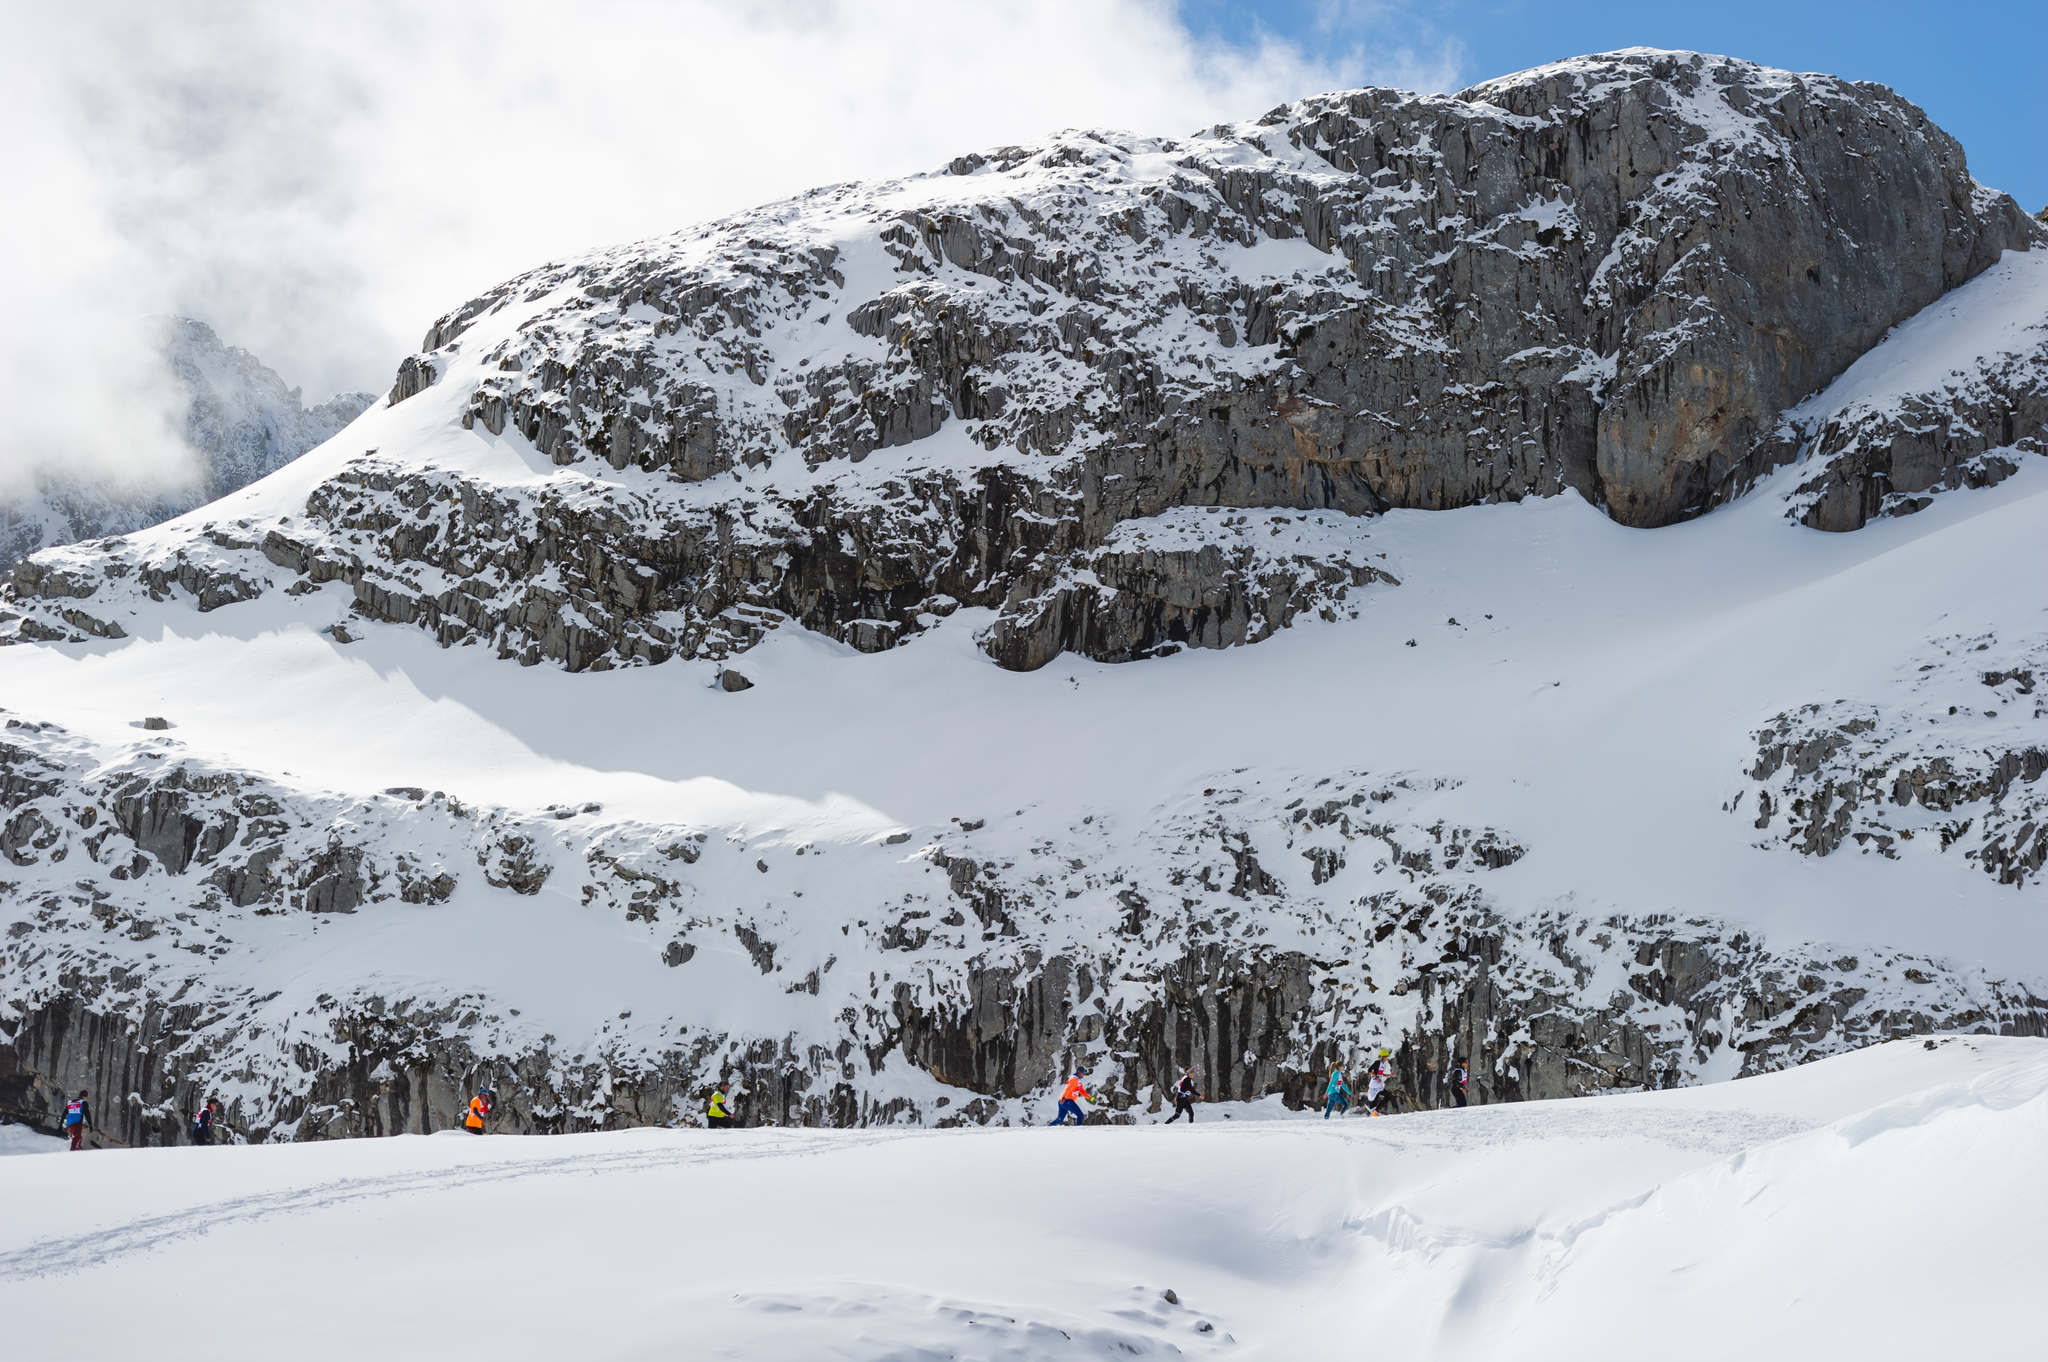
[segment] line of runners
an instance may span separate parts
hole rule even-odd
[[[1091,1070],[1080,1068],[1064,1083],[1052,1125],[1085,1124],[1087,1114],[1080,1103],[1097,1101],[1085,1086]],[[1362,1109],[1375,1118],[1392,1076],[1391,1051],[1383,1047],[1364,1070],[1365,1092]],[[76,1098],[66,1102],[63,1124],[71,1150],[81,1150],[86,1131],[96,1129],[86,1091],[81,1090]],[[1195,1118],[1194,1104],[1201,1099],[1192,1067],[1183,1070],[1169,1091],[1174,1110],[1164,1123],[1171,1124],[1185,1117],[1192,1124]],[[1353,1089],[1342,1064],[1332,1068],[1324,1090],[1323,1118],[1347,1113],[1352,1105]],[[496,1106],[496,1092],[488,1086],[478,1089],[462,1113],[461,1128],[472,1134],[484,1134]],[[217,1100],[209,1099],[193,1116],[188,1130],[193,1144],[211,1144],[221,1126],[222,1108]],[[706,1101],[705,1122],[709,1128],[730,1128],[736,1125],[728,1083],[718,1082]],[[1449,1086],[1457,1107],[1466,1107],[1468,1072],[1463,1059],[1453,1062]]]
[[[1057,1112],[1050,1125],[1085,1124],[1086,1114],[1079,1103],[1096,1101],[1085,1085],[1090,1072],[1085,1066],[1068,1077],[1060,1094]],[[1391,1050],[1383,1047],[1364,1069],[1365,1094],[1361,1108],[1374,1118],[1383,1114],[1379,1108],[1393,1076]],[[1348,1113],[1352,1105],[1353,1089],[1343,1065],[1334,1065],[1324,1087],[1323,1119]],[[1184,1117],[1192,1124],[1195,1118],[1194,1104],[1201,1096],[1195,1085],[1194,1068],[1184,1069],[1169,1091],[1175,1111],[1163,1122],[1170,1125]],[[1450,1071],[1449,1088],[1457,1108],[1467,1107],[1469,1072],[1464,1059],[1455,1059]]]

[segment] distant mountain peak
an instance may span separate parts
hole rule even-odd
[[[299,392],[249,351],[223,343],[210,325],[194,318],[164,315],[149,318],[168,369],[188,399],[181,433],[197,457],[200,477],[186,486],[173,482],[157,490],[140,491],[73,477],[46,478],[29,496],[0,504],[0,570],[43,548],[132,532],[174,517],[262,478],[335,434],[375,401],[373,393],[342,393],[308,408]]]

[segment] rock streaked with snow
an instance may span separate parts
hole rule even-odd
[[[47,1119],[60,1093],[89,1087],[111,1138],[133,1144],[177,1142],[180,1116],[205,1095],[225,1096],[235,1126],[261,1138],[373,1135],[451,1128],[477,1082],[501,1089],[500,1129],[557,1132],[676,1120],[720,1077],[741,1082],[747,1124],[1007,1123],[1031,1118],[1025,1101],[1080,1055],[1094,1065],[1103,1106],[1128,1118],[1191,1065],[1210,1096],[1313,1104],[1327,1067],[1378,1041],[1396,1048],[1403,1103],[1436,1106],[1452,1059],[1476,1054],[1471,1092],[1482,1103],[1691,1082],[1781,1066],[1917,1030],[2048,1027],[2048,1001],[1983,970],[1889,949],[1846,956],[1651,915],[1589,915],[1571,905],[1515,921],[1491,897],[1489,879],[1525,854],[1508,833],[1453,824],[1429,811],[1450,781],[1352,774],[1293,783],[1228,772],[1130,825],[1094,816],[1028,845],[970,819],[919,837],[828,843],[608,818],[600,806],[517,812],[408,787],[348,798],[193,762],[166,736],[108,752],[58,729],[10,718],[0,744],[0,851],[14,908],[1,1108],[19,1120]],[[514,933],[509,949],[561,988],[613,990],[626,1006],[594,1046],[566,1044],[512,1001],[536,1005],[532,979],[457,993],[412,982],[414,952],[498,953],[475,933]],[[336,917],[374,920],[344,933]]]
[[[1725,501],[1792,452],[1775,436],[1780,412],[1830,382],[1893,327],[2016,248],[2048,239],[2010,200],[1974,184],[1955,143],[1891,91],[1714,57],[1633,50],[1558,64],[1438,98],[1369,90],[1314,98],[1181,140],[1084,133],[959,159],[939,174],[827,188],[691,231],[531,271],[438,320],[390,393],[431,428],[456,418],[520,450],[509,476],[461,460],[436,464],[418,433],[359,452],[305,497],[200,540],[201,524],[116,559],[152,595],[191,595],[205,608],[306,580],[348,582],[364,614],[571,669],[731,654],[786,618],[869,651],[896,645],[957,603],[1003,611],[992,649],[1015,666],[1068,650],[1131,658],[1206,635],[1170,609],[1097,610],[1053,584],[1087,574],[1120,525],[1199,505],[1370,514],[1393,506],[1438,509],[1577,490],[1629,525],[1664,525]],[[10,586],[35,638],[105,633],[134,588],[89,563]],[[1241,590],[1215,560],[1180,559],[1157,597],[1226,602]],[[1263,594],[1300,601],[1324,590],[1311,572]],[[1257,632],[1236,622],[1207,636],[1230,643]]]
[[[1891,694],[1881,701],[1815,703],[1781,715],[1757,734],[1758,758],[1750,773],[1756,798],[1746,809],[1740,797],[1732,805],[1771,840],[1820,857],[1851,849],[1888,858],[1944,856],[1973,865],[2002,884],[2024,887],[2039,878],[2048,854],[2048,689],[2048,635],[2004,639],[1994,634],[1931,640],[1925,651],[1903,666]]]
[[[1836,574],[1903,595],[1902,579],[1854,560],[1904,542],[1891,525],[1831,546],[1779,521],[1796,469],[1701,526],[1629,536],[1569,499],[1441,516],[1351,514],[1571,492],[1666,497],[1665,472],[1712,502],[1790,451],[1691,450],[1628,434],[1657,388],[1726,385],[1742,359],[1751,406],[1796,397],[1995,242],[2007,214],[1889,94],[1719,61],[1636,53],[1544,70],[1452,100],[1335,96],[1173,146],[1083,135],[896,186],[832,189],[699,234],[540,272],[440,323],[392,396],[344,436],[251,488],[123,543],[49,551],[14,570],[1,625],[44,713],[94,685],[136,658],[179,661],[122,712],[118,733],[11,728],[4,889],[23,939],[8,956],[8,1036],[22,1109],[76,1077],[120,1109],[122,1139],[159,1140],[186,1096],[219,1087],[248,1127],[273,1136],[386,1132],[443,1124],[478,1077],[501,1079],[516,1130],[672,1120],[715,1074],[744,1074],[775,1121],[1006,1121],[1077,1057],[1096,1061],[1121,1112],[1184,1062],[1217,1091],[1304,1100],[1327,1061],[1381,1038],[1398,1043],[1403,1091],[1427,1102],[1453,1049],[1473,1050],[1483,1097],[1572,1093],[1780,1066],[1921,1026],[2038,1031],[2043,1007],[2023,965],[1893,946],[1900,906],[1865,931],[1804,932],[1798,895],[1842,892],[1768,837],[1790,890],[1766,932],[1679,882],[1702,868],[1641,806],[1684,812],[1704,770],[1709,823],[1745,744],[1713,748],[1710,724],[1752,732],[1817,692],[1725,668],[1725,655],[1780,650],[1802,688],[1835,674],[1785,612]],[[1813,279],[1741,303],[1737,216],[1769,209],[1870,226],[1899,204],[1775,198],[1774,177],[1813,190],[1859,137],[1911,187],[1955,192],[1898,238],[1910,260],[1875,294],[1849,264],[1850,318],[1817,312],[1832,360],[1729,352],[1728,318],[1805,305]],[[879,704],[870,671],[789,621],[906,667],[939,667],[965,633],[1015,668],[1073,649],[1118,660],[1267,638],[1291,619],[1327,621],[1327,653],[1245,666],[1225,703],[1172,660],[1147,664],[1144,707],[1008,705],[1044,687],[988,668],[894,675],[913,703]],[[192,653],[254,659],[259,684],[312,690],[289,722],[363,754],[375,780],[298,781],[289,745],[196,718],[223,680]],[[536,717],[482,651],[577,672],[685,658],[655,673],[565,677]],[[1559,641],[1493,619],[1521,573],[1598,607],[1547,615]],[[493,749],[438,801],[411,767],[444,726]],[[843,725],[807,740],[859,754],[845,765],[793,747],[790,690]],[[1052,274],[995,184],[1084,250]],[[337,730],[315,711],[343,681],[393,703]],[[976,796],[907,822],[882,811],[920,781]],[[594,779],[608,794],[547,812],[532,783]],[[811,660],[711,667],[775,633]],[[1206,748],[1241,725],[1257,766],[1217,772]],[[1071,771],[1046,785],[1040,744],[1111,789],[1112,819]],[[713,814],[681,813],[739,765],[747,787]],[[1646,186],[1594,146],[1664,157]],[[133,740],[126,726],[161,709],[181,738]],[[1609,416],[1622,453],[1657,467],[1601,472]],[[1096,731],[1110,762],[1080,761],[1064,727]],[[1358,725],[1415,730],[1425,742],[1358,744]],[[1910,869],[1982,881],[1958,853]],[[989,193],[940,223],[936,191]],[[961,364],[994,378],[980,398],[954,391]],[[775,758],[734,763],[723,728]],[[1975,536],[1938,512],[1950,560]],[[590,807],[616,789],[642,801],[630,816]],[[1742,683],[1691,687],[1661,662]],[[1378,453],[1339,459],[1362,420]],[[1627,761],[1581,757],[1622,733]],[[1449,280],[1465,309],[1425,306]],[[852,735],[889,720],[893,746]]]

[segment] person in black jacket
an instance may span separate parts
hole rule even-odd
[[[1450,1079],[1451,1092],[1457,1108],[1465,1108],[1468,1104],[1467,1084],[1468,1080],[1468,1071],[1466,1063],[1463,1059],[1455,1059],[1451,1068]]]
[[[1175,1109],[1173,1116],[1169,1117],[1166,1123],[1170,1124],[1177,1120],[1184,1114],[1192,1125],[1195,1119],[1193,1105],[1199,1096],[1195,1089],[1193,1079],[1193,1071],[1191,1067],[1184,1071],[1171,1091]]]

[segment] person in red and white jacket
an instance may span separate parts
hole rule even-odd
[[[75,1151],[82,1150],[84,1136],[88,1130],[97,1130],[90,1109],[87,1090],[80,1090],[76,1098],[66,1102],[63,1124],[69,1139],[69,1149]]]

